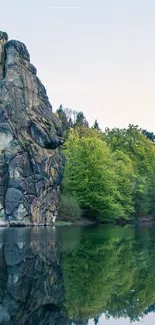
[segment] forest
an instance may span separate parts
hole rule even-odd
[[[77,218],[84,217],[97,222],[125,222],[131,220],[136,220],[143,217],[150,218],[155,217],[155,136],[153,133],[131,124],[126,128],[121,129],[117,128],[101,130],[96,119],[94,123],[91,127],[83,113],[64,108],[61,104],[59,109],[55,112],[61,122],[64,133],[64,140],[63,149],[66,159],[66,165],[64,178],[61,190],[62,196],[59,212],[60,219],[67,220]]]

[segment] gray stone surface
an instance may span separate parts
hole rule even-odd
[[[36,68],[30,63],[30,56],[25,45],[19,41],[11,40],[5,44],[5,57],[4,76],[0,83],[0,220],[12,224],[24,223],[41,224],[52,223],[54,214],[58,208],[59,202],[59,194],[58,187],[61,183],[63,175],[65,160],[60,147],[62,143],[62,131],[61,126],[57,118],[52,111],[52,107],[48,99],[45,88],[37,76]]]

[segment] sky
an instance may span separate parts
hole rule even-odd
[[[6,0],[1,2],[1,11],[0,30],[8,32],[10,39],[16,39],[25,43],[30,53],[31,61],[37,68],[39,77],[47,89],[47,93],[54,110],[61,104],[65,107],[84,112],[91,126],[96,118],[101,128],[126,127],[130,124],[138,125],[151,131],[155,132],[155,18],[155,0],[149,0],[30,0]]]
[[[106,319],[104,315],[101,316],[99,320],[99,324],[97,325],[154,325],[155,323],[155,314],[153,313],[148,313],[150,314],[146,316],[138,321],[130,322],[130,321],[127,317],[126,319],[124,318],[115,319],[111,317],[110,319]],[[92,320],[90,320],[88,324],[89,325],[94,325],[94,321]]]

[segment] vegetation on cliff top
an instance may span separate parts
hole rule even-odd
[[[141,130],[138,126],[130,125],[126,128],[121,129],[115,128],[111,130],[107,128],[102,133],[96,120],[93,127],[89,127],[87,120],[82,112],[77,113],[71,110],[65,110],[61,105],[57,112],[58,117],[61,121],[64,132],[64,144],[63,148],[67,161],[62,189],[64,195],[71,196],[77,201],[85,216],[94,220],[106,222],[115,222],[118,220],[127,220],[143,216],[155,214],[155,157],[154,134],[145,130]]]

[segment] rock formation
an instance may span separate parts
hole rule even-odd
[[[11,40],[4,45],[5,57],[3,70],[4,70],[3,76],[0,82],[0,223],[8,222],[10,224],[47,224],[52,222],[55,218],[59,202],[59,188],[63,175],[65,160],[60,148],[62,141],[62,131],[61,126],[57,118],[52,111],[52,107],[48,99],[45,88],[39,79],[36,74],[36,69],[30,62],[30,57],[27,49],[25,45],[19,41]]]

